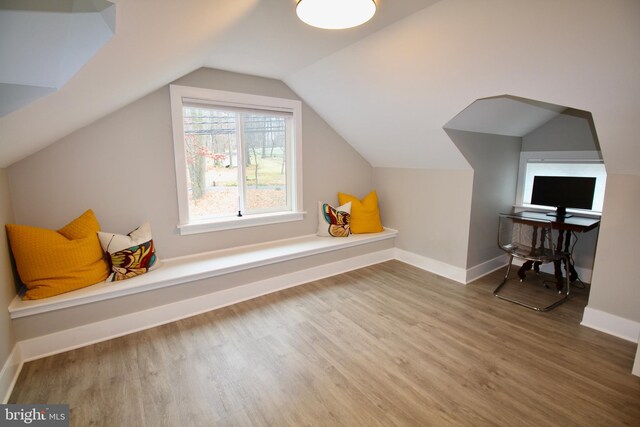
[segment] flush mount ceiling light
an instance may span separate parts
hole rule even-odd
[[[299,18],[307,24],[316,27],[326,29],[342,29],[354,27],[363,24],[372,18],[376,11],[376,3],[372,0],[300,0],[297,5],[296,11]]]

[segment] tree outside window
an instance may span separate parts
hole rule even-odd
[[[287,135],[290,131],[291,123],[290,115],[249,112],[191,106],[184,106],[183,111],[185,158],[188,176],[189,213],[192,219],[199,219],[275,211],[287,208]]]
[[[179,220],[178,229],[181,235],[302,220],[304,216],[302,190],[302,103],[298,100],[175,85],[170,85],[170,91]]]

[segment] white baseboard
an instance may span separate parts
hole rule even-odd
[[[427,271],[453,280],[462,284],[466,284],[467,272],[465,269],[420,255],[411,252],[396,248],[396,259],[403,262]]]
[[[284,289],[393,259],[396,251],[391,248],[385,250],[374,252],[263,280],[206,295],[177,302],[81,326],[47,335],[21,341],[19,343],[23,361],[29,361],[125,335],[171,322],[244,301]]]
[[[584,311],[583,317],[581,325],[630,341],[634,343],[638,342],[640,334],[640,322],[635,321],[617,316],[606,312],[591,308],[587,306]]]
[[[506,256],[502,255],[477,265],[469,269],[462,268],[411,252],[396,248],[396,259],[424,270],[450,279],[463,284],[467,284],[496,270],[505,266],[508,260]]]
[[[640,337],[638,340],[638,345],[635,358],[634,363],[632,370],[632,374],[640,377]]]
[[[5,363],[0,372],[0,395],[2,399],[1,403],[6,404],[10,397],[12,391],[22,367],[23,363],[19,345],[16,344]]]
[[[506,266],[508,262],[508,256],[505,254],[477,265],[466,270],[465,284],[467,284],[482,277],[495,271]]]

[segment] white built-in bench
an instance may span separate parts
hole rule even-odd
[[[146,274],[119,282],[105,282],[64,294],[40,300],[23,300],[17,295],[9,307],[11,318],[16,319],[87,304],[144,292],[165,287],[176,286],[194,281],[237,272],[244,270],[320,254],[337,250],[395,238],[397,234],[396,230],[386,229],[382,233],[352,235],[346,238],[331,238],[312,235],[241,247],[208,252],[162,260],[160,267]]]
[[[159,268],[140,276],[118,282],[101,283],[71,292],[44,299],[31,301],[14,298],[9,308],[22,361],[27,361],[135,332],[253,298],[282,289],[395,258],[395,247],[393,241],[398,231],[386,229],[380,233],[352,235],[346,238],[319,237],[312,235],[161,260]]]

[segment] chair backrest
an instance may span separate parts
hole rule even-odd
[[[552,236],[552,225],[551,221],[525,218],[518,216],[506,214],[500,214],[499,219],[498,242],[499,247],[506,252],[516,257],[535,261],[546,262],[553,261],[556,257],[555,249],[553,243]]]

